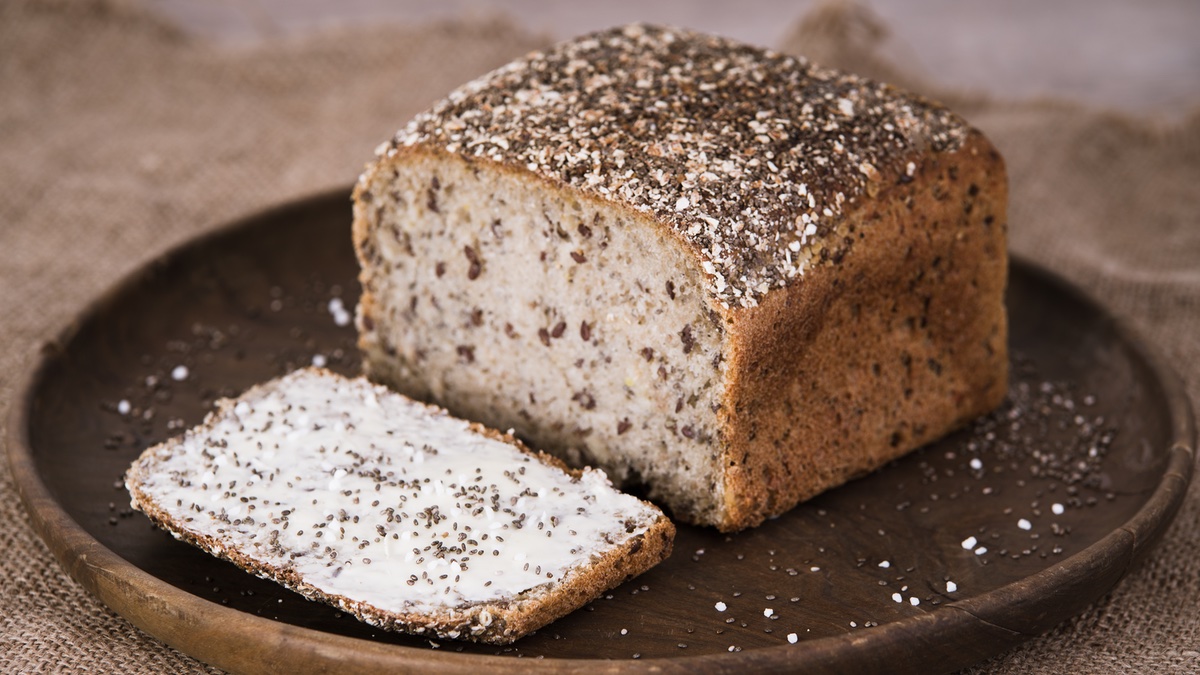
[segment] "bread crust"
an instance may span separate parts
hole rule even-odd
[[[725,431],[726,511],[720,529],[733,530],[755,525],[831,487],[868,472],[952,430],[999,405],[1007,390],[1007,322],[1001,301],[1007,280],[1005,174],[1002,158],[982,135],[974,133],[960,151],[917,158],[918,175],[881,174],[878,196],[847,215],[847,236],[854,240],[832,265],[819,266],[785,289],[772,293],[758,307],[731,312],[729,333],[730,365],[722,423]]]

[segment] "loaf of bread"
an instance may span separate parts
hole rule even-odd
[[[982,135],[942,106],[876,82],[717,37],[633,24],[572,40],[520,59],[456,90],[381,146],[354,190],[354,233],[363,289],[358,321],[368,377],[498,428],[512,428],[538,448],[602,467],[621,484],[640,484],[679,519],[729,530],[749,527],[942,435],[1001,402],[1006,390],[1006,177],[1001,157]]]
[[[134,506],[178,538],[316,600],[324,601],[375,626],[419,634],[502,644],[510,642],[585,604],[606,590],[658,563],[670,553],[675,528],[656,507],[614,490],[601,471],[570,472],[556,459],[527,451],[509,437],[457,419],[360,378],[348,379],[322,370],[306,369],[254,388],[236,400],[224,400],[199,428],[148,450],[130,467],[125,480]]]

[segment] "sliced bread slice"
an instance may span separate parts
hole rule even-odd
[[[222,401],[200,426],[144,452],[126,474],[132,505],[172,535],[315,600],[324,601],[378,628],[505,645],[587,603],[603,592],[657,564],[670,553],[675,528],[657,507],[615,490],[601,470],[570,471],[556,459],[529,450],[509,436],[451,417],[445,410],[419,403],[371,383],[310,367],[253,388],[237,399]]]

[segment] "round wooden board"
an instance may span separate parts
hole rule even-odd
[[[167,254],[98,299],[45,353],[30,374],[9,426],[9,461],[34,526],[70,574],[119,613],[149,633],[203,661],[237,672],[505,671],[838,672],[945,672],[967,666],[1051,628],[1106,593],[1155,542],[1180,506],[1192,473],[1196,433],[1189,403],[1177,378],[1131,334],[1101,309],[1053,276],[1019,260],[1013,264],[1008,298],[1014,366],[1009,404],[976,424],[752,530],[733,535],[681,526],[673,556],[662,565],[508,648],[452,643],[383,633],[174,541],[129,509],[122,473],[142,449],[199,422],[217,399],[316,360],[347,374],[359,370],[353,326],[344,321],[357,299],[357,266],[349,243],[349,192],[338,190],[242,220]]]

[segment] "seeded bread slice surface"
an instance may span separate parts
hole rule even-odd
[[[381,628],[428,636],[507,644],[585,604],[603,592],[657,564],[670,553],[675,527],[656,507],[614,490],[602,471],[569,471],[556,459],[530,451],[509,436],[451,417],[443,410],[412,401],[362,378],[348,379],[320,369],[305,369],[256,387],[234,400],[222,400],[201,426],[144,452],[125,475],[133,505],[173,536],[318,601],[325,602]]]

